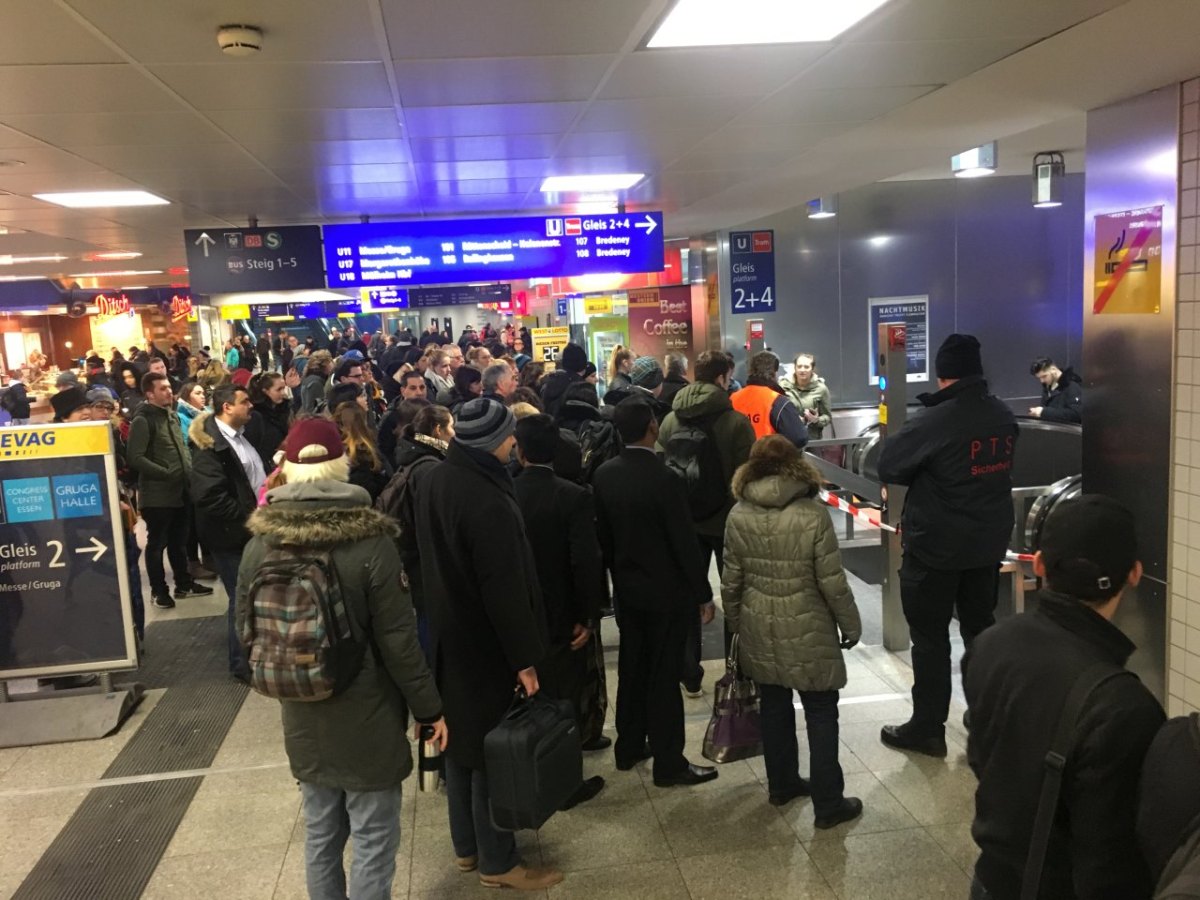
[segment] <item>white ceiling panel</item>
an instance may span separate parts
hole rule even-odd
[[[761,96],[781,86],[830,51],[830,45],[822,43],[744,47],[687,48],[644,50],[625,56],[599,95],[604,99],[660,97]]]
[[[89,65],[54,66],[0,66],[0,116],[16,115],[32,113],[89,113],[97,109],[112,113],[133,112],[178,111],[179,105],[169,94],[153,84],[134,68],[127,65]]]
[[[639,154],[631,152],[617,155],[575,156],[560,156],[550,161],[543,171],[545,176],[562,175],[578,175],[616,173],[652,173],[662,168],[662,161],[650,154]]]
[[[277,63],[239,67],[220,64],[200,65],[158,65],[150,70],[199,110],[254,110],[356,108],[375,108],[391,106],[393,101],[384,66],[375,62],[347,62],[343,63]]]
[[[664,7],[667,0],[605,0],[601,4],[579,0],[521,0],[517,2],[479,2],[475,0],[382,0],[386,27],[393,56],[399,59],[417,59],[594,54],[613,54],[622,49],[642,18]]]
[[[149,171],[142,172],[138,182],[145,188],[166,197],[179,198],[213,187],[223,190],[253,190],[277,188],[281,182],[270,172],[262,169],[232,168],[217,170],[204,168]]]
[[[578,131],[598,131],[676,129],[694,125],[699,121],[707,122],[709,127],[718,127],[742,109],[751,106],[757,98],[752,96],[740,97],[723,96],[719,97],[658,97],[597,101],[591,104],[578,126]]]
[[[971,38],[997,38],[1020,37],[1039,39],[1056,33],[1123,4],[1126,0],[1007,0],[998,3],[986,0],[893,0],[845,36],[849,41],[911,41]]]
[[[531,103],[584,100],[589,99],[616,56],[542,56],[529,58],[446,59],[442,60],[394,61],[402,103],[407,107]]]
[[[714,132],[669,165],[669,172],[697,172],[755,167],[768,167],[779,164],[821,141],[851,128],[850,124],[819,124],[759,126],[752,128],[752,140],[746,140],[746,132],[735,124]]]
[[[411,137],[448,137],[534,133],[557,133],[568,127],[584,107],[583,103],[563,102],[557,103],[504,104],[477,106],[428,107],[407,110],[405,116]]]
[[[1027,42],[1023,37],[951,41],[875,42],[850,43],[837,47],[805,73],[803,83],[806,88],[830,89],[842,87],[924,85],[949,83],[980,69],[1020,49]]]
[[[127,174],[132,172],[200,169],[219,170],[246,168],[261,169],[253,157],[236,144],[227,141],[220,143],[213,142],[177,144],[159,144],[141,143],[105,146],[81,146],[73,148],[74,154],[94,165],[99,165],[119,173]]]
[[[304,168],[313,169],[337,165],[375,165],[408,163],[410,156],[408,145],[403,140],[386,140],[296,141],[291,143],[279,142],[247,142],[243,145],[257,158],[275,169],[290,170]]]
[[[50,173],[64,171],[100,171],[103,167],[72,153],[53,148],[41,143],[32,143],[27,146],[11,148],[0,148],[0,172],[7,171],[24,174],[41,173]]]
[[[60,147],[137,144],[181,144],[219,140],[222,136],[210,123],[193,113],[111,113],[99,111],[73,114],[4,115],[3,122],[11,128]]]
[[[225,110],[208,113],[211,120],[241,143],[278,143],[309,140],[319,141],[396,139],[401,137],[401,131],[394,108],[378,109],[286,109],[264,110]]]
[[[142,63],[223,61],[230,67],[264,62],[362,60],[376,58],[369,0],[190,0],[181,3],[156,0],[67,0],[64,2],[109,36],[125,51]],[[250,24],[262,28],[264,36],[262,53],[250,60],[236,60],[221,55],[216,36],[218,26],[230,23]],[[52,5],[46,0],[28,0],[41,7]]]
[[[421,197],[473,197],[490,194],[523,194],[538,187],[541,182],[541,178],[505,178],[464,181],[447,181],[422,183],[421,188]]]
[[[409,142],[414,160],[421,162],[470,161],[474,160],[546,158],[554,153],[560,138],[559,134],[528,134],[508,133],[495,135],[429,138],[412,138]]]
[[[526,194],[522,193],[479,195],[470,197],[470,208],[472,212],[502,213],[507,212],[530,212],[541,209],[540,205],[526,205]],[[427,215],[451,218],[468,215],[464,210],[462,199],[456,195],[447,197],[422,197],[421,207]]]
[[[692,123],[692,127],[683,129],[643,129],[632,131],[612,131],[578,132],[567,135],[559,145],[559,156],[568,157],[642,155],[650,155],[665,161],[681,155],[702,141],[714,128]]]
[[[4,0],[1,11],[5,27],[0,27],[0,58],[5,65],[102,63],[119,62],[121,58],[101,40],[96,37],[55,4],[46,0]],[[20,22],[20,28],[11,26]]]
[[[781,91],[739,117],[737,121],[739,125],[761,124],[770,125],[781,123],[864,122],[882,115],[937,89],[936,85],[815,90],[804,89],[802,84]]]
[[[408,200],[416,197],[419,191],[412,182],[392,182],[387,183],[353,184],[334,184],[322,185],[316,193],[322,208],[331,204],[342,205],[358,200]]]
[[[0,190],[27,195],[50,192],[136,189],[142,185],[134,181],[103,169],[97,169],[88,171],[24,172],[20,169],[0,169]]]
[[[406,162],[402,163],[354,165],[322,165],[299,169],[274,169],[274,174],[286,182],[300,184],[369,184],[412,181],[412,167]]]
[[[422,182],[453,181],[466,181],[519,178],[539,178],[547,169],[549,159],[500,159],[490,160],[420,163],[415,166],[418,180]]]

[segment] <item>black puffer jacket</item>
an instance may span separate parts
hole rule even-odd
[[[556,369],[544,378],[540,388],[540,392],[546,413],[556,417],[569,387],[573,384],[582,381],[581,375],[560,369]]]
[[[245,429],[245,436],[257,451],[262,460],[265,473],[270,474],[275,468],[274,456],[287,436],[291,417],[291,403],[285,400],[278,404],[271,404],[268,400],[254,405],[250,420]]]
[[[1188,716],[1173,718],[1164,725],[1151,745],[1144,762],[1137,822],[1138,839],[1143,853],[1158,884],[1155,897],[1164,900],[1200,897],[1200,712]]]
[[[1077,424],[1082,422],[1082,379],[1073,369],[1069,368],[1063,371],[1057,384],[1052,388],[1044,385],[1042,395],[1042,409],[1041,418],[1045,421],[1051,421]]]
[[[1007,619],[979,635],[963,665],[964,689],[972,716],[967,758],[978,779],[972,835],[982,851],[975,873],[995,900],[1017,900],[1051,740],[1069,692],[1076,680],[1096,664],[1119,673],[1136,647],[1114,625],[1076,599],[1044,589],[1035,611]],[[1050,837],[1040,893],[1042,900],[1145,900],[1151,892],[1150,872],[1139,852],[1134,830],[1138,784],[1146,751],[1165,718],[1159,703],[1131,672],[1108,681],[1095,690],[1079,714],[1074,750],[1068,754],[1058,812]]]
[[[933,394],[923,394],[918,398],[926,408],[914,413],[897,433],[887,436],[878,463],[879,478],[883,483],[909,486],[902,518],[903,548],[931,569],[960,570],[999,563],[1005,554],[1013,524],[1012,483],[1011,474],[1018,433],[1014,417],[1003,402],[988,393],[986,380],[974,376],[962,379]]]

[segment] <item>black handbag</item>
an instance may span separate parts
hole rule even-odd
[[[540,828],[578,789],[583,781],[581,741],[572,702],[551,700],[540,693],[529,698],[521,690],[503,718],[484,738],[484,754],[492,825],[502,831]]]

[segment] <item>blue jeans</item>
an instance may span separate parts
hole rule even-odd
[[[390,897],[396,868],[396,856],[400,841],[401,788],[370,792],[344,791],[301,782],[306,827],[305,854],[307,887],[310,900],[369,900],[386,900]],[[353,846],[349,896],[343,864],[343,851],[348,838]]]
[[[127,570],[135,631],[139,638],[144,639],[145,613],[141,574],[139,563],[141,552],[133,532],[125,531],[125,543]]]
[[[844,780],[838,757],[838,691],[799,691],[805,713],[810,752],[810,769],[811,793],[815,815],[820,816],[837,809],[844,795]],[[762,736],[769,791],[773,796],[786,794],[799,784],[798,751],[792,688],[760,683]]]
[[[478,869],[481,875],[492,876],[507,873],[520,863],[513,834],[497,830],[491,822],[486,775],[482,770],[474,770],[460,765],[444,756],[449,825],[454,852],[459,859],[478,855]]]
[[[228,596],[227,619],[229,663],[229,672],[235,676],[249,678],[248,664],[245,660],[235,622],[236,592],[238,571],[241,560],[241,553],[214,552],[212,556],[220,579]]]

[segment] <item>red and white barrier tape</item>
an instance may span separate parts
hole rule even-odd
[[[1009,550],[1006,554],[1005,560],[1011,562],[1025,562],[1032,563],[1034,559],[1034,554],[1015,553]]]
[[[857,523],[894,533],[898,532],[898,528],[882,523],[879,518],[882,512],[875,509],[862,509],[822,489],[818,495],[822,502],[847,514],[854,518]]]

